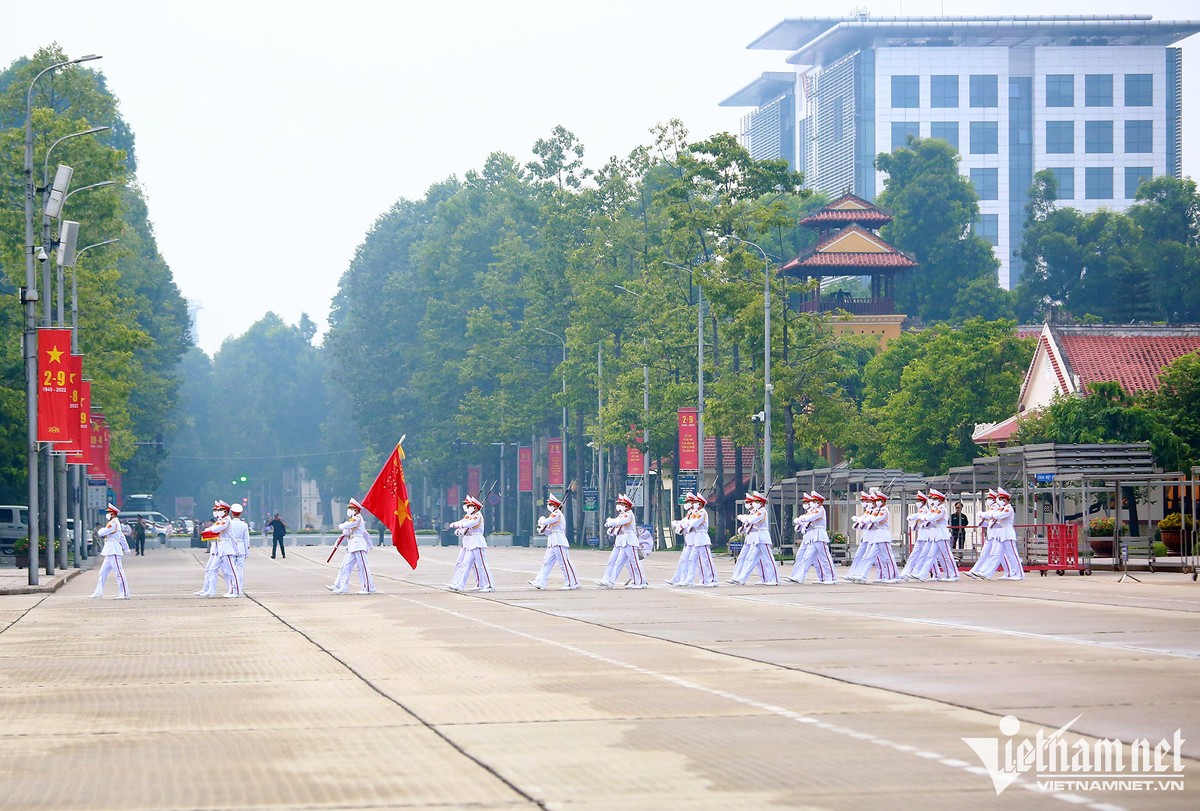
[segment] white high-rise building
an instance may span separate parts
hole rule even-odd
[[[1199,21],[1159,21],[1146,16],[872,18],[867,16],[786,19],[757,39],[749,48],[788,51],[789,72],[767,72],[721,104],[757,108],[743,119],[742,138],[755,158],[782,157],[805,174],[807,186],[835,197],[847,191],[872,201],[883,187],[883,175],[873,168],[876,155],[904,145],[910,136],[945,139],[960,151],[960,171],[971,179],[981,200],[976,233],[991,242],[1000,261],[999,282],[1005,289],[1016,285],[1023,267],[1019,252],[1028,194],[1035,172],[1050,168],[1058,181],[1060,203],[1086,212],[1130,206],[1140,180],[1156,175],[1182,176],[1181,51],[1172,45],[1200,31]]]

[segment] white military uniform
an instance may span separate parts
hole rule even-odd
[[[995,506],[980,515],[992,523],[987,535],[992,542],[991,547],[972,570],[974,576],[989,580],[1001,565],[1006,573],[999,579],[1024,580],[1024,572],[1016,546],[1016,536],[1014,524],[1015,513],[1008,500],[998,495]]]
[[[103,560],[96,589],[90,597],[101,600],[109,572],[115,574],[117,589],[117,599],[128,599],[130,595],[127,581],[123,568],[123,556],[130,548],[117,515],[110,510],[108,523],[98,531],[99,536],[105,539],[101,552]]]
[[[538,520],[538,531],[546,536],[547,547],[539,572],[530,583],[537,589],[544,589],[551,572],[557,564],[564,579],[563,590],[575,590],[579,588],[579,582],[569,555],[569,544],[566,535],[566,522],[561,510],[561,505],[554,505],[548,514]]]
[[[817,582],[823,584],[836,584],[836,576],[829,548],[829,538],[827,530],[827,512],[821,500],[814,499],[808,502],[808,510],[794,520],[794,531],[801,536],[801,547],[789,579],[793,582],[802,584],[810,567],[816,567],[818,578]]]
[[[864,536],[867,548],[860,562],[859,578],[861,582],[866,579],[867,574],[874,565],[879,569],[877,582],[888,583],[898,582],[899,574],[891,550],[890,514],[880,493],[876,504],[865,521],[866,529]]]
[[[948,522],[949,518],[949,510],[945,500],[935,493],[930,496],[930,511],[929,524],[931,541],[934,575],[936,580],[946,582],[958,581],[959,577],[957,563],[950,545],[951,535]]]
[[[245,563],[250,543],[249,525],[242,519],[235,514],[230,520],[233,537],[234,553],[234,563],[239,582],[244,590],[245,581],[244,577]]]
[[[463,518],[450,524],[459,536],[462,549],[461,561],[449,586],[452,591],[465,591],[467,578],[473,574],[475,578],[475,585],[471,590],[482,592],[494,592],[494,583],[487,565],[485,553],[487,546],[484,530],[484,518],[480,511],[466,513]]]
[[[347,593],[350,579],[354,572],[358,571],[361,588],[358,594],[368,594],[375,593],[375,587],[366,556],[370,548],[370,538],[360,511],[354,510],[345,522],[339,524],[339,530],[345,538],[346,551],[338,574],[330,590],[339,594]]]
[[[750,508],[748,512],[737,516],[738,521],[744,526],[745,541],[730,582],[743,586],[751,574],[757,571],[762,585],[778,585],[779,579],[774,557],[769,527],[769,510],[760,497]]]
[[[226,580],[228,589],[224,597],[238,598],[242,594],[239,575],[236,570],[234,548],[233,524],[228,512],[228,506],[216,508],[215,513],[219,513],[212,524],[202,533],[211,541],[209,562],[206,568],[204,585],[199,595],[209,597],[215,596],[216,579],[218,574]]]
[[[991,512],[995,509],[997,500],[995,491],[989,490],[986,495],[985,502],[985,509],[977,515],[978,524],[981,529],[983,540],[975,563],[966,574],[971,577],[979,578],[984,562],[989,559],[997,543],[997,537],[991,532],[994,522]],[[990,571],[994,571],[994,566]]]
[[[932,568],[934,552],[930,527],[930,510],[927,498],[923,493],[917,492],[917,498],[920,503],[919,508],[908,516],[908,521],[913,538],[912,548],[906,563],[899,576],[900,580],[926,580]]]
[[[868,524],[871,514],[872,501],[869,493],[861,493],[860,498],[860,512],[851,517],[851,526],[859,531],[859,541],[854,553],[849,571],[844,579],[853,582],[863,582],[862,573],[863,569],[862,562],[868,547],[866,540]]]
[[[614,547],[610,555],[604,574],[597,584],[605,588],[611,588],[626,567],[629,566],[632,582],[629,588],[644,589],[648,585],[641,569],[638,558],[639,540],[637,534],[636,519],[627,502],[619,503],[617,516],[605,520],[606,533],[614,537]]]
[[[691,585],[698,573],[700,580],[698,587],[718,587],[711,549],[711,537],[709,533],[709,516],[702,496],[693,502],[693,508],[681,522],[685,535],[685,543],[694,550],[689,559],[687,568],[679,581],[679,585]]]
[[[695,502],[690,494],[684,499],[688,511],[682,519],[672,522],[672,527],[674,534],[683,535],[683,547],[679,556],[676,569],[672,576],[664,582],[670,585],[675,586],[692,586],[692,576],[688,576],[688,572],[694,572],[694,559],[696,552],[695,546],[689,542],[687,532],[687,517],[695,507]]]

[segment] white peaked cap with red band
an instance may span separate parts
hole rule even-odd
[[[553,506],[558,507],[563,506],[563,502],[554,494],[549,494],[547,497],[547,503]]]
[[[707,505],[707,499],[702,495],[698,493],[692,493],[691,496],[691,500],[695,503],[702,507]]]
[[[824,503],[826,499],[823,495],[814,490],[809,493],[808,496],[810,500],[816,502],[820,503]]]
[[[622,494],[617,496],[616,501],[618,504],[622,504],[630,508],[634,508],[634,503],[630,497],[624,494]]]
[[[1011,496],[1008,491],[1003,488],[998,488],[996,491],[997,498],[1001,498],[1007,501],[1011,501]]]
[[[991,499],[995,499],[997,496],[997,491],[989,488],[987,492],[987,498]]]
[[[363,508],[360,502],[354,498],[350,498],[347,506],[360,512],[361,512]]]
[[[243,506],[239,503],[234,503],[230,508],[231,513],[235,515],[240,515],[243,511]]]
[[[768,498],[762,493],[758,491],[754,491],[749,498],[761,504],[768,504]]]
[[[808,503],[813,500],[811,492],[805,492],[802,496],[802,503]]]
[[[478,509],[482,509],[483,505],[480,501],[471,495],[467,495],[463,500],[463,505],[468,505],[476,507]]]
[[[946,501],[946,496],[942,493],[934,488],[930,488],[928,492],[928,497],[932,499],[936,499],[942,501]]]
[[[916,500],[924,502],[928,502],[928,498],[926,494],[918,490],[915,495]]]
[[[886,494],[879,490],[875,490],[873,494],[874,500],[878,502],[886,502],[890,499]]]
[[[119,513],[119,509],[111,503],[107,504],[106,512],[115,514]]]
[[[219,510],[224,510],[228,511],[230,509],[230,505],[222,500],[219,499],[214,502],[214,509]]]

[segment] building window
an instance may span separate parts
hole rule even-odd
[[[1087,74],[1085,78],[1085,107],[1113,107],[1113,76],[1109,74]]]
[[[1056,199],[1061,200],[1073,200],[1075,197],[1075,170],[1071,167],[1056,167],[1049,170],[1054,176],[1057,188]]]
[[[997,247],[999,243],[999,214],[982,214],[975,222],[973,226],[973,233],[984,240],[993,247]]]
[[[1051,154],[1074,154],[1074,121],[1046,121],[1046,153]]]
[[[1151,167],[1125,167],[1125,199],[1134,199],[1139,185],[1144,181],[1151,179],[1153,172]]]
[[[931,122],[930,129],[930,138],[939,139],[945,141],[958,150],[959,146],[959,122],[954,121],[952,122]]]
[[[1073,74],[1047,74],[1046,79],[1046,107],[1074,107],[1074,93]]]
[[[970,106],[976,108],[987,108],[998,107],[998,77],[994,75],[971,75],[969,80],[970,88]]]
[[[1085,198],[1095,200],[1108,200],[1113,199],[1113,169],[1109,167],[1085,167]]]
[[[842,96],[838,96],[833,99],[831,120],[832,126],[832,136],[834,141],[838,142],[842,141],[845,135],[844,128],[844,100]]]
[[[1149,120],[1131,120],[1125,122],[1125,153],[1153,153],[1153,122]]]
[[[1153,106],[1153,74],[1125,74],[1125,107]]]
[[[1092,154],[1109,154],[1113,152],[1113,121],[1086,121],[1085,126],[1085,152]]]
[[[957,108],[959,104],[958,87],[959,77],[955,75],[933,75],[930,80],[931,94],[931,108]]]
[[[970,122],[970,153],[975,154],[998,154],[998,122]]]
[[[920,134],[918,122],[892,122],[891,127],[891,149],[894,150],[908,146],[908,140],[910,136],[913,138],[919,138]]]
[[[919,77],[914,75],[893,75],[891,79],[891,108],[918,108],[920,98]]]
[[[971,181],[980,200],[999,200],[998,177],[998,168],[971,168],[969,172]]]

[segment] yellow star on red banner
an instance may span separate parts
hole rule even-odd
[[[56,346],[46,351],[49,357],[49,362],[54,363],[61,363],[61,357],[65,351],[57,349],[57,346]]]

